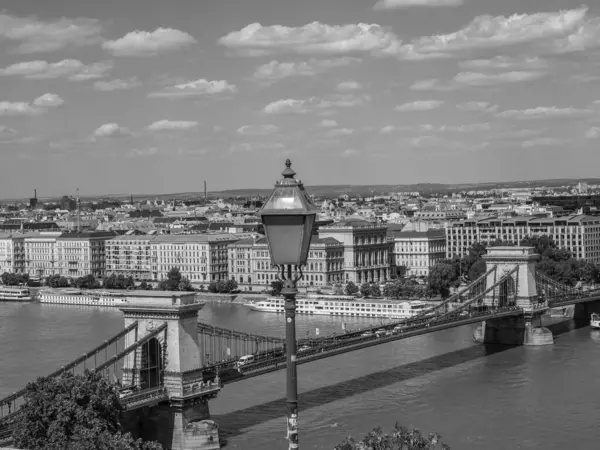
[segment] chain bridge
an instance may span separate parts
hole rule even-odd
[[[220,449],[218,425],[210,420],[209,403],[225,385],[286,367],[285,340],[279,337],[257,335],[221,328],[198,322],[198,312],[204,304],[194,303],[193,294],[179,292],[170,297],[151,298],[147,302],[123,307],[125,330],[47,376],[57,377],[66,372],[81,373],[86,370],[99,371],[118,383],[123,407],[122,419],[125,429],[137,437],[160,441],[167,449]],[[512,345],[544,345],[553,343],[552,333],[541,325],[541,316],[550,309],[574,305],[576,318],[588,317],[591,311],[600,312],[600,289],[583,290],[564,285],[535,270],[535,263],[539,257],[531,247],[494,247],[485,255],[486,273],[454,294],[413,317],[382,325],[316,339],[298,339],[297,365],[368,347],[469,324],[480,324],[474,332],[474,339],[480,343]],[[16,424],[26,407],[24,389],[0,400],[0,444],[9,443]],[[254,363],[238,365],[239,357],[253,354]]]

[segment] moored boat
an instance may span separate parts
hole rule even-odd
[[[592,329],[600,329],[600,314],[594,313],[592,313],[590,319],[590,325]]]
[[[33,297],[28,287],[20,287],[0,286],[0,301],[28,302],[33,300]]]

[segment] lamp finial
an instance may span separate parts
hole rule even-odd
[[[286,159],[285,163],[286,167],[286,168],[282,173],[283,177],[286,178],[292,178],[294,177],[296,173],[291,168],[291,163],[290,159]]]

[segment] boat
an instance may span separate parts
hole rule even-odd
[[[16,287],[0,286],[0,301],[28,302],[33,300],[33,297],[28,287]]]
[[[48,289],[40,291],[38,296],[40,303],[65,304],[74,305],[119,307],[128,303],[127,297],[125,293],[121,293],[102,291],[84,291],[76,289]]]
[[[590,319],[590,325],[592,329],[600,329],[600,314],[596,313],[592,313]]]
[[[424,301],[393,301],[377,299],[360,299],[350,296],[342,296],[322,295],[296,299],[296,314],[329,315],[399,319],[411,318],[429,309],[432,305]],[[265,298],[247,302],[243,304],[254,311],[284,313],[285,298],[266,297]]]

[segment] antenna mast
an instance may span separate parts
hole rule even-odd
[[[76,200],[77,208],[77,230],[78,234],[81,230],[80,217],[80,205],[79,188],[77,188],[77,196]]]

